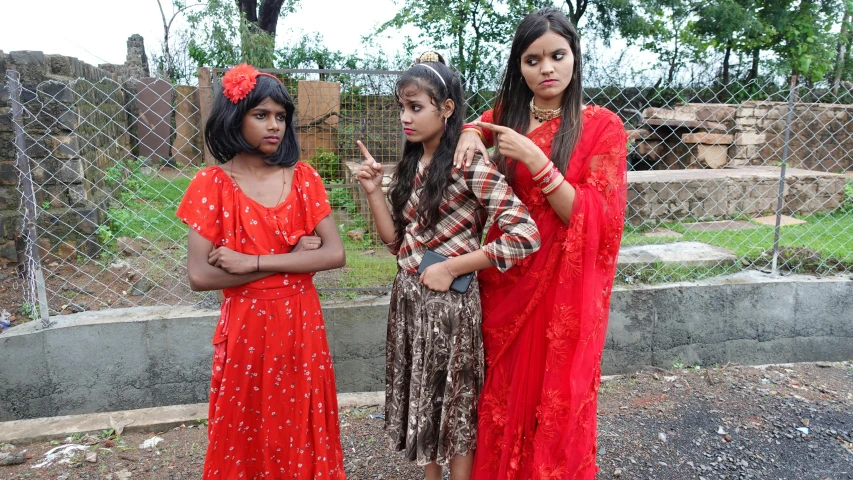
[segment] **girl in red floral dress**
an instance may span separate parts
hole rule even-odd
[[[298,162],[299,153],[293,122],[294,104],[280,81],[245,64],[233,68],[222,77],[223,93],[217,97],[204,133],[208,148],[222,165],[201,169],[191,182],[176,215],[190,227],[188,245],[188,279],[193,290],[223,290],[225,298],[213,339],[214,355],[208,422],[208,444],[203,479],[345,479],[340,441],[335,379],[318,296],[312,281],[313,272],[341,267],[345,262],[343,246],[330,212],[330,205],[319,175],[307,164]]]
[[[527,15],[517,27],[505,74],[493,111],[487,111],[475,125],[481,132],[465,126],[454,157],[457,165],[464,165],[476,151],[486,152],[486,144],[498,143],[494,161],[507,176],[516,194],[525,203],[541,234],[541,249],[502,274],[493,268],[480,273],[486,376],[479,412],[479,430],[473,478],[484,480],[527,479],[594,480],[596,471],[596,410],[602,352],[605,338],[612,286],[623,227],[626,198],[626,134],[619,117],[602,107],[582,105],[581,56],[579,37],[568,19],[556,9],[543,9]],[[501,232],[493,229],[487,235],[487,242]]]

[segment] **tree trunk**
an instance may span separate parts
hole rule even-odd
[[[573,24],[573,25],[577,26],[580,20],[584,14],[586,9],[588,5],[588,0],[574,0],[575,5],[573,5],[573,0],[565,0],[569,10],[569,17]]]
[[[722,74],[722,82],[724,86],[729,85],[730,81],[730,57],[732,49],[731,42],[729,42],[726,47],[723,61]]]
[[[760,53],[760,49],[758,47],[752,51],[752,62],[750,71],[746,79],[747,82],[753,80],[757,79],[759,66]]]
[[[832,91],[833,95],[837,95],[840,82],[844,68],[846,55],[848,23],[851,21],[851,17],[850,12],[845,12],[843,16],[840,32],[837,51],[837,56],[835,68],[835,73],[832,85]]]
[[[258,5],[258,0],[236,0],[239,9],[249,23],[255,24],[261,30],[268,33],[274,37],[276,33],[277,24],[284,1],[285,0],[261,0],[260,8]]]

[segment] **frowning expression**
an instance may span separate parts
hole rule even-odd
[[[557,108],[561,102],[563,93],[571,82],[573,74],[574,62],[574,56],[567,39],[555,32],[549,31],[533,41],[521,56],[521,72],[526,83],[533,93],[535,103],[541,108]]]
[[[286,108],[270,98],[266,98],[256,106],[248,111],[243,119],[241,133],[248,144],[254,147],[265,156],[274,154],[278,149],[286,130]]]

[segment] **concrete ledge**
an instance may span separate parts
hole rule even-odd
[[[141,431],[146,432],[167,430],[185,424],[194,424],[201,420],[207,419],[208,403],[186,405],[178,405],[103,413],[62,416],[13,421],[0,423],[0,443],[24,444],[49,440],[75,433],[99,433],[103,430],[113,428],[117,425],[123,425],[123,432]],[[384,392],[359,392],[338,395],[338,408],[347,408],[378,405],[384,404]]]
[[[756,272],[745,272],[734,276],[698,282],[615,289],[612,297],[611,314],[602,367],[604,374],[632,372],[645,366],[669,368],[677,361],[689,365],[708,365],[728,363],[755,364],[845,360],[853,358],[853,282],[849,277],[817,278],[805,276],[772,277]],[[14,327],[0,336],[0,421],[201,403],[207,402],[212,352],[210,340],[219,311],[169,307],[110,310],[55,317],[56,326],[40,331],[36,322]],[[323,305],[339,393],[384,390],[385,337],[388,296]]]

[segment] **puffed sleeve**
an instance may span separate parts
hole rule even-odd
[[[223,210],[223,183],[216,167],[207,167],[197,172],[191,181],[175,214],[180,220],[206,239],[217,245],[225,244],[221,217]]]

